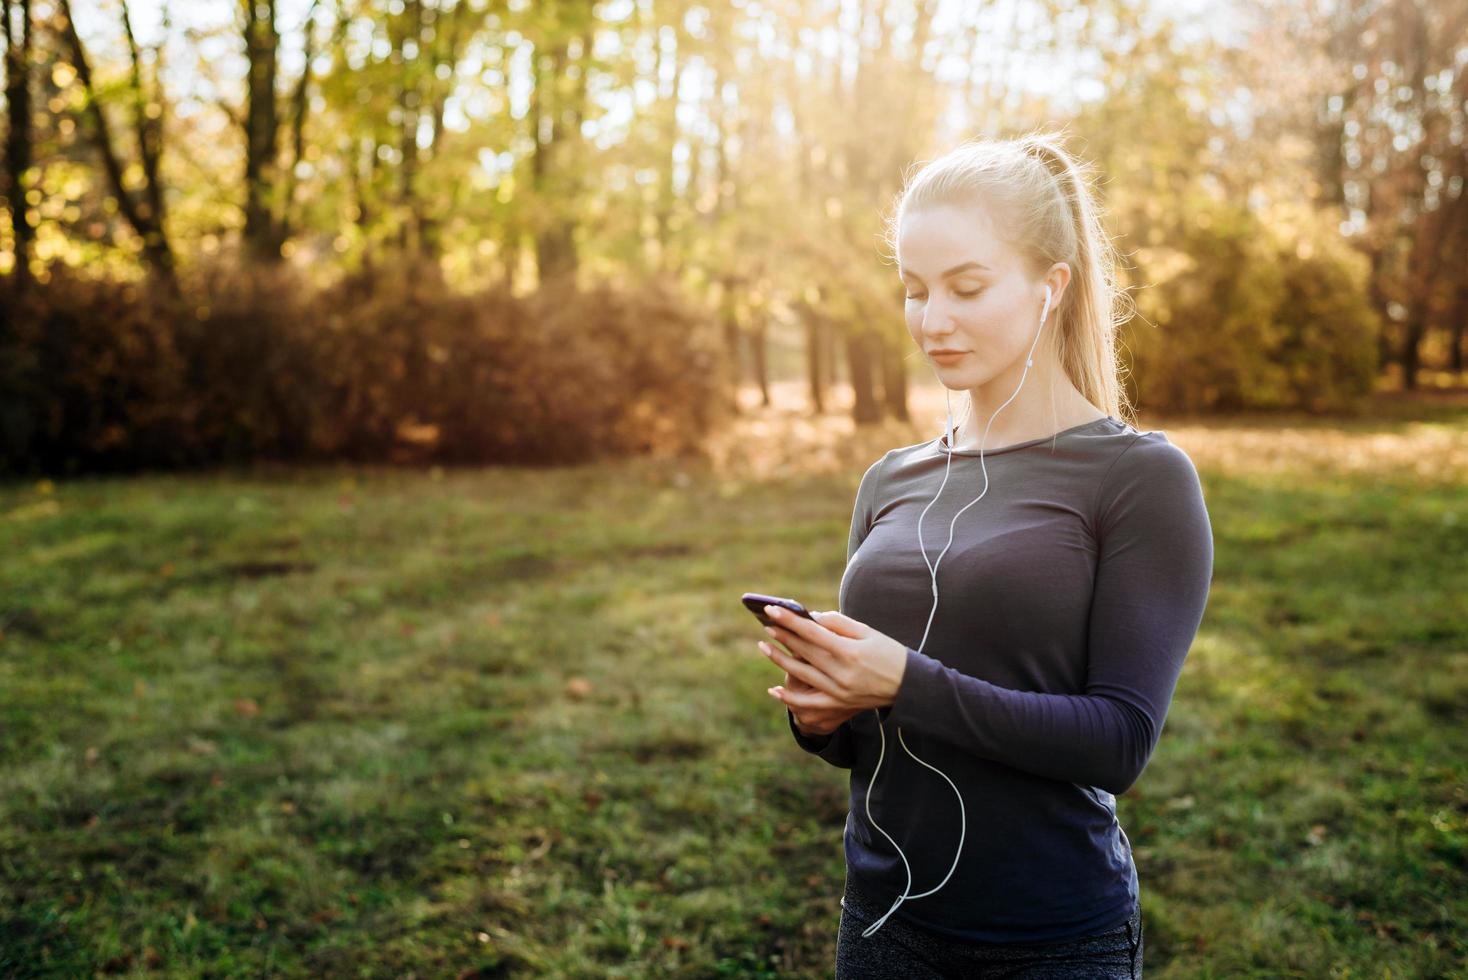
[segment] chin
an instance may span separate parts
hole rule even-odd
[[[974,377],[973,370],[969,371],[933,364],[940,381],[946,386],[954,390],[966,390],[977,386],[982,382]]]

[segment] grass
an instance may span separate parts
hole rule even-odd
[[[262,470],[0,486],[0,976],[830,976],[842,880],[847,775],[800,751],[764,688],[780,678],[754,648],[762,634],[737,599],[747,588],[797,596],[815,608],[833,608],[859,465],[927,430],[850,431],[839,418],[792,441],[846,434],[841,451],[803,469],[781,451],[779,411],[746,420],[764,434],[715,466],[644,459],[606,467],[408,471],[354,468]],[[1468,736],[1468,515],[1463,494],[1468,408],[1397,406],[1389,419],[1332,423],[1156,422],[1199,464],[1216,536],[1215,579],[1208,609],[1149,770],[1118,804],[1141,878],[1149,977],[1468,977]]]

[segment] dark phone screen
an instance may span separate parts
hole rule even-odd
[[[764,605],[777,605],[814,622],[814,618],[806,608],[796,600],[756,593],[745,593],[742,598],[744,605],[766,626],[776,625],[763,611]]]

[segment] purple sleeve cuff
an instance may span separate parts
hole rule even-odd
[[[806,736],[797,729],[793,714],[787,706],[787,717],[790,730],[798,745],[804,750],[820,757],[835,767],[848,769],[852,768],[854,761],[854,751],[849,721],[843,724],[833,733],[822,736]]]
[[[907,660],[900,688],[892,704],[878,709],[884,723],[890,715],[896,714],[896,724],[914,730],[923,730],[922,716],[926,712],[930,712],[937,699],[934,695],[938,693],[935,684],[936,677],[945,669],[942,663],[909,647],[907,651]]]

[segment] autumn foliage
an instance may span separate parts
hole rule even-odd
[[[388,462],[556,463],[635,454],[688,452],[717,418],[726,382],[711,319],[663,281],[640,282],[634,292],[602,283],[585,287],[552,280],[527,297],[490,287],[470,294],[448,289],[429,266],[355,276],[317,290],[288,268],[243,270],[219,265],[204,270],[186,298],[174,299],[166,290],[58,275],[22,295],[0,290],[0,373],[0,471],[70,472],[166,468],[261,459],[345,459]]]

